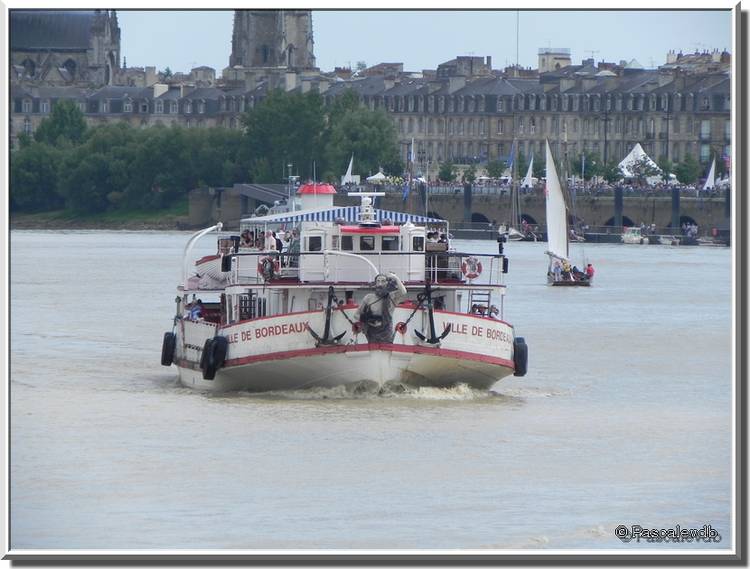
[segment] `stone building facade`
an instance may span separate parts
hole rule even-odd
[[[132,81],[128,86],[68,83],[49,85],[29,77],[11,82],[11,147],[20,133],[32,133],[58,99],[76,100],[90,125],[122,120],[136,127],[176,124],[191,128],[213,127],[241,128],[241,116],[276,88],[298,92],[318,91],[328,105],[351,89],[368,109],[383,109],[393,121],[405,163],[411,155],[412,140],[419,169],[434,176],[441,161],[467,164],[509,159],[514,141],[525,156],[541,156],[547,139],[558,158],[565,148],[571,159],[584,151],[594,153],[601,161],[620,161],[638,141],[652,158],[680,162],[690,155],[704,163],[731,154],[730,55],[725,53],[668,54],[666,63],[658,69],[644,69],[634,61],[614,64],[585,59],[580,65],[565,65],[565,50],[539,50],[548,71],[515,69],[493,70],[490,58],[461,56],[439,65],[436,70],[407,72],[400,63],[379,64],[347,79],[315,69],[310,11],[236,10],[230,65],[217,81],[211,68],[196,68],[185,80],[148,84]],[[86,50],[89,76],[104,80],[107,61],[116,69],[119,64],[119,30],[114,12],[98,11],[84,18],[96,33]],[[22,36],[28,46],[31,34],[13,31],[12,42]],[[17,72],[24,68],[21,50],[12,51],[19,62]],[[78,37],[68,30],[63,36]]]
[[[308,10],[235,10],[232,42],[232,50],[229,67],[284,67],[290,69],[311,69],[316,67],[315,63],[312,21],[312,13]]]
[[[77,86],[94,87],[111,84],[120,68],[120,31],[115,10],[73,11],[24,10],[9,10],[10,48],[10,78],[12,83],[40,86]]]

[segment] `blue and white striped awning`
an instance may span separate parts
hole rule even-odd
[[[311,210],[292,213],[283,213],[259,217],[244,218],[241,222],[243,226],[248,225],[287,223],[297,223],[306,221],[332,222],[338,219],[342,219],[349,223],[357,223],[360,210],[360,206],[343,206],[318,210]],[[445,220],[401,212],[378,209],[374,209],[376,219],[381,222],[386,219],[398,224],[407,222],[418,223],[445,223]]]

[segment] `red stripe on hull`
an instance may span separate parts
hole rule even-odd
[[[380,343],[378,344],[366,344],[315,348],[276,352],[232,359],[227,361],[224,367],[234,367],[259,362],[300,357],[310,357],[341,353],[354,352],[385,351],[404,353],[420,354],[486,363],[515,369],[512,361],[496,357],[450,349],[432,348],[421,346],[410,346]]]

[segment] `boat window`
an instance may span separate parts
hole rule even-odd
[[[360,251],[371,251],[375,249],[375,236],[360,236]]]
[[[308,251],[322,251],[322,236],[309,236],[308,239]]]
[[[341,250],[346,251],[352,251],[354,247],[353,246],[353,237],[350,235],[346,235],[341,237]]]
[[[382,236],[382,251],[399,251],[399,236]]]
[[[414,238],[413,236],[413,241],[412,250],[415,251],[420,251],[418,252],[424,251],[424,243],[425,239],[424,236],[415,236]]]

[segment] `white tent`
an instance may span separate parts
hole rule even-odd
[[[644,160],[644,157],[648,165],[660,172],[662,171],[658,166],[645,152],[639,143],[637,143],[631,151],[618,165],[621,172],[625,177],[633,177],[634,173],[630,169],[631,166]]]
[[[379,183],[383,182],[386,178],[386,176],[381,172],[379,172],[374,175],[367,178],[366,179],[368,182]]]

